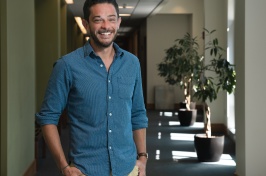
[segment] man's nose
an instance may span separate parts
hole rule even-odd
[[[111,23],[107,21],[109,20],[104,20],[102,23],[101,27],[105,29],[109,28],[110,24]]]

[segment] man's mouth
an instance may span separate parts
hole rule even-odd
[[[104,35],[106,36],[111,34],[111,32],[99,32],[99,34]]]

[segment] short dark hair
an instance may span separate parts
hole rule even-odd
[[[118,18],[119,16],[119,8],[117,3],[116,0],[86,0],[83,7],[84,19],[87,20],[89,19],[90,13],[90,8],[94,5],[102,3],[107,3],[111,4],[115,7],[117,14]]]

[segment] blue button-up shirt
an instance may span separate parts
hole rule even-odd
[[[71,162],[85,174],[91,176],[109,176],[111,171],[114,176],[124,176],[129,174],[134,168],[136,161],[136,147],[133,138],[133,131],[138,129],[147,128],[147,117],[143,99],[142,86],[139,61],[136,56],[120,48],[114,42],[115,56],[109,71],[107,71],[102,60],[93,50],[88,41],[84,46],[65,56],[64,56],[55,63],[48,85],[43,103],[40,112],[36,114],[36,119],[40,125],[53,124],[57,125],[62,112],[66,107],[69,119],[70,135],[70,145],[69,158]]]

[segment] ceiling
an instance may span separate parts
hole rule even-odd
[[[119,13],[122,14],[130,14],[130,16],[122,16],[121,14],[122,19],[122,23],[121,23],[119,31],[118,30],[119,35],[126,35],[131,32],[134,28],[140,25],[142,21],[155,11],[155,10],[164,0],[117,0],[118,5],[122,7],[119,9]],[[86,0],[74,0],[74,4],[68,4],[68,9],[72,12],[73,16],[79,16],[83,18],[83,5],[85,1]],[[125,8],[127,7],[132,7],[130,8]]]

